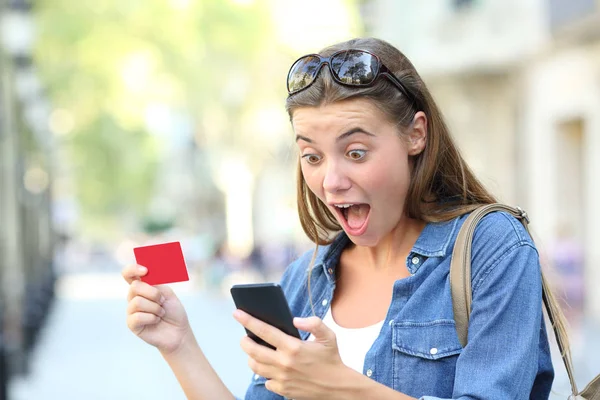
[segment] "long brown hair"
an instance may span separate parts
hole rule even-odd
[[[289,97],[286,102],[286,109],[291,119],[295,110],[301,107],[315,107],[354,98],[365,98],[369,100],[402,130],[408,128],[417,112],[422,110],[427,116],[427,137],[425,150],[413,158],[413,166],[405,211],[408,217],[428,222],[436,222],[448,220],[471,211],[479,205],[493,203],[495,199],[476,178],[462,157],[450,134],[443,117],[425,84],[410,61],[397,49],[385,41],[372,38],[360,38],[337,44],[321,50],[319,54],[325,57],[341,50],[358,49],[367,51],[378,56],[382,62],[402,83],[413,97],[409,99],[386,79],[379,79],[370,87],[348,87],[335,83],[327,68],[322,68],[316,81],[308,88]],[[335,233],[342,229],[333,215],[308,187],[298,165],[297,188],[297,204],[301,224],[305,233],[317,245],[331,243]]]

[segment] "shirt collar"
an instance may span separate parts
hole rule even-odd
[[[342,231],[336,236],[331,244],[323,246],[319,246],[318,249],[316,258],[312,267],[313,272],[318,271],[322,271],[330,283],[334,283],[335,279],[335,270],[339,262],[343,249],[349,244],[350,240],[346,234]]]
[[[415,253],[427,257],[442,257],[446,256],[450,247],[453,242],[460,218],[458,217],[448,221],[427,223],[414,245],[411,253]],[[313,271],[322,271],[328,279],[330,283],[334,283],[335,270],[344,249],[350,241],[347,235],[342,231],[336,237],[331,244],[324,246],[319,246],[316,258],[312,267]]]
[[[428,257],[442,257],[446,256],[453,242],[460,218],[458,217],[448,221],[427,224],[421,233],[413,247],[413,252]]]

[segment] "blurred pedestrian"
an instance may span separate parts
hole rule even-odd
[[[493,213],[483,218],[474,234],[472,255],[473,297],[468,343],[463,349],[456,335],[448,275],[451,255],[458,230],[469,212],[481,205],[497,201],[480,183],[463,160],[428,89],[409,60],[392,45],[378,39],[359,39],[340,43],[298,59],[289,70],[287,106],[299,151],[298,210],[304,231],[317,246],[316,252],[308,251],[287,268],[281,282],[303,340],[294,338],[238,310],[233,314],[240,323],[278,349],[272,350],[244,337],[240,345],[249,356],[249,366],[255,373],[245,399],[413,399],[547,399],[554,376],[542,314],[540,265],[535,245],[521,224],[507,213]],[[158,348],[174,372],[189,399],[234,399],[196,343],[181,303],[169,287],[152,287],[138,280],[147,271],[135,265],[125,268],[122,274],[130,284],[127,326],[139,337]]]
[[[576,327],[580,324],[584,306],[585,296],[584,271],[584,253],[582,244],[577,239],[567,224],[562,224],[557,231],[558,233],[557,237],[551,248],[553,265],[557,275],[555,284],[560,290],[564,296],[566,301],[565,314],[571,325]]]

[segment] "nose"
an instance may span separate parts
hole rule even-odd
[[[348,176],[338,164],[333,162],[328,162],[325,171],[325,175],[323,179],[323,188],[326,192],[333,193],[337,193],[341,191],[348,190],[351,186],[351,181]]]

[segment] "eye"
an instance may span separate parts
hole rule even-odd
[[[321,159],[321,157],[315,154],[305,154],[307,155],[303,155],[302,158],[305,159],[308,164],[312,164],[313,165],[318,163]]]
[[[367,152],[366,150],[362,150],[356,149],[354,150],[350,150],[347,154],[347,156],[351,159],[356,161],[361,160],[364,158]]]

